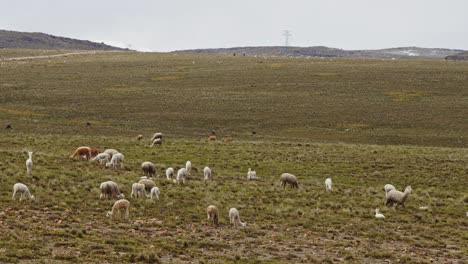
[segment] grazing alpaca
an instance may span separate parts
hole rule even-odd
[[[216,141],[216,139],[217,139],[215,135],[211,135],[213,136],[209,136],[207,140],[210,141]]]
[[[26,195],[32,200],[36,199],[35,198],[34,195],[31,194],[30,191],[26,185],[21,183],[15,183],[13,187],[13,192],[12,199],[15,200],[15,197],[17,193],[20,193],[20,199],[18,200],[22,201],[24,196],[25,195]]]
[[[156,174],[156,167],[154,163],[147,161],[146,161],[141,164],[141,167],[143,171],[143,175],[152,178],[150,177],[154,177]]]
[[[169,167],[166,171],[166,177],[169,181],[170,180],[174,177],[174,169],[171,167]]]
[[[207,207],[207,220],[208,224],[212,224],[217,226],[219,221],[219,215],[217,207],[213,205],[211,205]]]
[[[70,156],[70,159],[73,159],[78,156],[78,157],[82,158],[81,157],[85,156],[87,160],[89,160],[91,156],[91,148],[84,146],[77,148],[74,153]]]
[[[124,199],[121,199],[117,201],[113,204],[112,211],[108,211],[108,212],[106,216],[112,218],[114,214],[116,214],[118,211],[121,216],[123,212],[124,213],[124,217],[127,218],[128,218],[129,214],[129,207],[130,203],[128,200]]]
[[[153,200],[159,200],[160,191],[158,187],[153,187],[150,192],[150,199]]]
[[[222,140],[225,142],[232,142],[233,140],[233,138],[231,137],[227,137]]]
[[[98,162],[102,165],[106,165],[104,164],[110,161],[110,155],[106,153],[100,153],[97,155],[91,160],[89,161],[100,161]]]
[[[100,199],[121,199],[125,197],[125,195],[121,193],[118,187],[117,183],[116,183],[112,181],[105,181],[107,182],[102,182],[100,186],[101,193],[100,195]]]
[[[156,132],[158,133],[155,133],[151,139],[150,140],[150,141],[154,141],[154,140],[159,138],[160,139],[162,140],[163,136],[164,135],[160,132]]]
[[[27,173],[29,176],[32,172],[32,165],[33,167],[32,156],[33,152],[28,152],[29,157],[26,162]]]
[[[293,175],[289,173],[283,173],[280,178],[281,185],[283,188],[283,189],[287,187],[285,186],[289,184],[291,188],[299,188],[299,184],[297,179],[296,176]]]
[[[207,165],[204,169],[204,180],[205,182],[209,180],[210,181],[212,181],[212,172],[211,170]]]
[[[180,184],[181,181],[184,185],[185,184],[186,178],[189,174],[189,173],[186,168],[182,168],[180,169],[179,169],[177,173],[176,180],[174,182],[178,184]]]
[[[237,226],[245,227],[246,225],[246,223],[241,222],[238,210],[235,208],[231,208],[229,211],[229,217],[231,225],[234,225],[234,227],[239,227]]]
[[[161,138],[158,138],[154,139],[154,140],[150,146],[151,147],[153,147],[155,145],[162,145],[162,139]]]
[[[105,167],[111,167],[115,169],[119,164],[121,168],[124,168],[123,162],[124,160],[124,155],[121,153],[117,153],[113,155],[110,162],[106,163]]]
[[[131,198],[135,197],[136,198],[146,198],[147,194],[146,195],[145,185],[142,183],[134,183],[132,186]]]
[[[91,157],[93,157],[97,156],[100,152],[100,150],[98,149],[91,149]]]
[[[110,158],[112,158],[112,156],[120,152],[116,151],[118,150],[112,149],[107,149],[103,152],[109,154]]]
[[[143,184],[145,189],[146,193],[150,193],[152,188],[157,186],[156,185],[155,182],[149,179],[142,179],[137,183],[142,184]]]

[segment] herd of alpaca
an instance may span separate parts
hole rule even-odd
[[[156,164],[146,161],[141,164],[143,175],[139,182],[132,184],[130,198],[148,198],[152,200],[159,200],[160,196],[160,190],[151,178],[160,176],[156,174]],[[77,158],[98,162],[102,165],[116,169],[123,168],[124,155],[114,149],[107,149],[101,153],[98,149],[83,146],[76,149],[69,159]],[[101,183],[100,188],[101,192],[100,199],[118,199],[114,204],[111,211],[107,212],[107,217],[112,217],[117,214],[128,219],[130,202],[125,199],[125,195],[121,193],[117,184],[111,180]],[[393,206],[393,205],[405,207],[405,202],[412,191],[411,186],[407,186],[403,192],[399,191],[391,184],[386,184],[383,188],[385,192],[385,206]],[[173,167],[166,168],[166,179],[171,180],[177,184],[185,184],[187,178],[191,176],[192,163],[188,160],[184,167],[179,169],[176,175]],[[288,185],[292,188],[299,188],[299,181],[295,175],[288,173],[283,173],[280,177],[280,185],[284,190]],[[13,187],[13,201],[18,193],[20,196],[19,200],[22,201],[25,196],[33,200],[35,199],[26,185],[22,183],[16,183]],[[211,205],[207,207],[207,223],[217,226],[219,222],[219,212],[217,206]],[[229,213],[229,223],[235,227],[243,227],[247,224],[240,221],[239,211],[235,208],[230,208]],[[26,173],[31,176],[33,164],[32,159],[33,152],[28,152],[28,158],[26,161]],[[213,181],[212,171],[207,165],[203,171],[204,181]],[[155,133],[151,139],[152,142],[151,147],[162,140],[162,133]],[[256,172],[249,168],[247,174],[247,180],[258,180]],[[325,180],[325,188],[327,192],[332,192],[332,181],[330,177]],[[376,207],[375,212],[375,218],[380,219],[385,219],[385,216]],[[142,140],[142,135],[138,135],[138,140]],[[217,138],[213,135],[210,140],[214,140]]]

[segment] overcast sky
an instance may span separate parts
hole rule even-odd
[[[33,32],[40,32],[67,37],[97,41],[142,50],[165,51],[200,48],[217,48],[243,46],[284,45],[283,30],[291,30],[290,46],[315,46],[319,45],[347,49],[375,49],[406,46],[468,49],[468,0],[282,0],[164,0],[0,0],[0,29]]]

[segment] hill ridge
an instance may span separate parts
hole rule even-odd
[[[54,49],[77,50],[129,50],[112,46],[102,43],[93,42],[88,40],[82,40],[65,37],[57,36],[39,32],[24,32],[5,30],[0,30],[0,48],[9,48],[32,49]]]
[[[179,50],[173,52],[199,53],[222,54],[252,55],[275,56],[306,57],[330,57],[353,58],[419,58],[442,59],[448,56],[462,52],[464,50],[439,48],[423,48],[413,46],[371,50],[348,50],[323,46],[297,47],[289,46],[248,46],[244,47],[219,48],[207,49],[201,49]]]

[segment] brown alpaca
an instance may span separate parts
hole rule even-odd
[[[222,140],[225,142],[232,142],[233,140],[233,138],[231,137],[227,137]]]
[[[93,157],[97,156],[100,152],[100,150],[98,149],[91,149],[91,157]]]
[[[208,137],[208,141],[216,141],[217,138],[215,138],[217,137],[213,135]]]
[[[91,156],[91,148],[83,146],[78,148],[77,148],[74,153],[70,156],[70,159],[74,159],[77,156],[81,158],[83,156],[85,156],[88,161]]]

